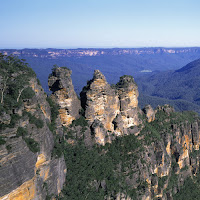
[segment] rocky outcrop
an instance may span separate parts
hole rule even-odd
[[[138,98],[139,94],[138,92],[138,88],[132,76],[129,76],[125,75],[121,77],[120,76],[120,81],[116,85],[120,103],[120,113],[121,123],[124,129],[122,130],[120,130],[121,134],[125,131],[123,130],[132,126],[136,126],[140,124],[140,121],[138,117],[138,113],[141,113],[140,109],[138,107]]]
[[[84,104],[83,106],[85,110],[85,117],[89,124],[90,125],[95,121],[93,120],[97,120],[101,121],[105,128],[110,131],[114,131],[114,125],[111,123],[119,112],[119,102],[118,97],[115,90],[111,88],[109,84],[107,82],[104,75],[98,70],[95,70],[93,79],[92,80],[88,82],[88,84],[84,89],[81,94],[81,101],[85,103]]]
[[[108,132],[114,132],[114,126],[113,121],[119,112],[120,106],[118,96],[115,89],[111,88],[111,87],[107,82],[104,75],[98,70],[95,70],[94,75],[92,80],[88,82],[88,84],[83,90],[80,95],[81,97],[82,105],[85,111],[85,117],[91,127],[92,123],[93,124],[95,133],[94,133],[97,143],[101,144],[105,144],[105,138],[107,134],[108,136]],[[100,122],[98,122],[102,127],[97,128],[96,124],[98,120]]]
[[[52,72],[53,73],[49,76],[48,83],[49,87],[52,92],[52,97],[59,107],[59,114],[61,122],[63,126],[67,126],[71,124],[73,120],[77,119],[79,116],[79,112],[81,108],[80,103],[80,101],[75,93],[71,78],[71,74],[72,72],[68,68],[62,67],[55,67]]]
[[[164,106],[160,106],[154,111],[152,111],[150,106],[146,106],[144,110],[146,114],[150,111],[154,115],[149,115],[143,116],[142,126],[133,126],[140,130],[134,130],[134,127],[127,128],[127,132],[136,136],[134,140],[139,142],[141,149],[138,151],[128,151],[129,159],[125,161],[129,163],[125,169],[121,173],[125,175],[125,182],[128,186],[128,188],[134,188],[136,192],[134,197],[125,192],[116,194],[111,198],[132,199],[157,199],[172,200],[175,194],[180,191],[181,187],[187,179],[189,177],[194,177],[198,176],[199,170],[199,145],[200,141],[199,137],[200,129],[200,119],[193,113],[176,113],[172,107],[168,105]],[[94,128],[96,128],[97,143],[104,145],[105,142],[109,142],[109,135],[99,134],[106,132],[100,121],[94,121]],[[117,173],[120,173],[121,168],[120,163],[117,164]],[[116,118],[114,123],[118,124],[123,119]],[[132,149],[125,145],[120,147],[122,151],[127,148]],[[153,120],[149,122],[148,116],[153,117]],[[137,159],[133,161],[130,159],[136,157]],[[123,156],[127,156],[126,154],[122,154]],[[110,200],[110,196],[106,198]]]
[[[104,145],[107,143],[111,143],[111,137],[112,139],[111,132],[108,132],[108,131],[104,126],[102,122],[97,119],[95,119],[91,126],[91,130],[95,137],[94,136],[95,142],[95,143],[99,144]]]
[[[27,83],[26,87],[29,87],[28,93],[22,95],[21,103],[11,110],[6,110],[1,113],[0,135],[6,143],[0,145],[0,199],[5,200],[14,200],[18,199],[22,200],[33,199],[42,200],[49,196],[53,195],[54,196],[59,194],[62,189],[64,182],[65,182],[66,168],[65,162],[63,156],[59,158],[52,157],[52,153],[54,145],[54,138],[52,132],[49,130],[48,125],[51,120],[51,113],[49,105],[46,100],[46,96],[43,89],[37,82],[36,78],[32,77]]]
[[[143,110],[143,111],[146,116],[148,122],[151,122],[155,120],[155,112],[151,106],[152,105],[146,105],[144,109]]]
[[[158,127],[155,129],[160,130],[160,138],[150,144],[149,143],[146,159],[150,161],[149,164],[150,166],[147,179],[148,187],[151,187],[151,191],[148,198],[151,199],[155,197],[164,199],[165,200],[171,200],[175,194],[179,191],[184,182],[188,177],[192,177],[199,173],[199,158],[198,153],[200,140],[199,136],[200,130],[199,126],[200,122],[197,116],[198,115],[185,113],[182,114],[176,113],[172,107],[168,105],[163,106],[159,106],[156,111],[157,113],[157,117],[152,125]],[[154,137],[153,135],[150,137]]]
[[[128,134],[126,129],[132,126],[137,126],[140,122],[138,116],[138,112],[141,112],[138,106],[138,95],[139,95],[137,86],[131,76],[125,76],[121,77],[119,83],[115,87],[111,87],[107,82],[104,75],[98,70],[95,70],[94,74],[93,79],[89,81],[87,86],[83,90],[81,93],[81,98],[82,106],[85,111],[85,117],[88,121],[91,126],[95,121],[95,126],[94,133],[97,143],[101,144],[105,144],[105,137],[110,138],[111,132],[115,135],[119,135]],[[96,121],[97,120],[101,123],[101,127],[97,128]]]

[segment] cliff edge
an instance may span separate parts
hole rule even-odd
[[[1,97],[0,114],[1,118],[0,127],[0,199],[5,200],[14,200],[18,199],[22,200],[35,199],[40,199],[42,200],[48,197],[58,195],[62,189],[65,181],[66,167],[64,157],[57,158],[52,156],[54,145],[54,137],[52,133],[49,129],[49,125],[51,122],[51,110],[49,104],[46,100],[47,96],[37,80],[34,72],[21,60],[11,57],[0,56],[0,73]]]

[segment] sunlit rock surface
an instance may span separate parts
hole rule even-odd
[[[0,200],[28,200],[33,199],[41,200],[45,199],[47,195],[59,195],[65,181],[66,167],[65,162],[63,157],[59,158],[52,158],[52,152],[54,144],[54,138],[46,123],[50,123],[51,113],[49,105],[46,100],[46,96],[41,86],[37,82],[36,78],[32,78],[29,83],[35,94],[32,98],[26,101],[17,109],[14,112],[19,116],[15,125],[14,128],[6,128],[0,130],[0,135],[6,137],[6,145],[0,145]],[[25,137],[34,139],[39,145],[39,152],[32,152],[26,143],[22,136],[17,136],[17,131],[19,127],[23,128],[27,130]],[[24,113],[28,113],[36,119],[42,120],[43,124],[41,127],[37,127],[34,123],[29,123],[28,114],[22,114]],[[5,116],[4,124],[8,123],[11,117]]]
[[[151,106],[152,105],[148,105],[144,107],[146,108],[143,109],[145,115],[146,115],[148,122],[151,122],[155,120],[155,112]]]
[[[59,107],[59,114],[61,121],[62,125],[67,126],[71,124],[73,120],[79,117],[79,112],[81,107],[80,105],[80,101],[77,96],[74,90],[74,87],[72,83],[71,76],[72,71],[66,68],[54,68],[51,75],[49,76],[48,83],[49,87],[52,92],[52,97]]]

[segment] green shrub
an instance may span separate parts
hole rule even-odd
[[[57,134],[55,137],[54,135],[54,147],[52,151],[52,157],[54,157],[58,158],[62,156],[63,155],[64,145],[64,139],[59,137]]]
[[[25,61],[12,56],[7,56],[0,54],[0,72],[2,79],[3,84],[5,84],[6,88],[3,94],[3,100],[2,104],[5,110],[11,110],[20,107],[22,103],[22,99],[25,98],[30,98],[33,94],[33,92],[29,86],[29,83],[30,79],[36,76],[33,70],[27,66],[27,63],[23,62]],[[2,98],[2,92],[0,95]]]
[[[35,139],[29,138],[24,138],[24,140],[26,143],[28,147],[31,151],[35,153],[40,151],[39,143],[34,140]]]
[[[14,114],[10,115],[11,117],[10,123],[8,124],[6,124],[0,123],[0,130],[4,130],[6,128],[14,128],[17,122],[21,117],[17,114]]]
[[[186,164],[182,169],[181,167],[181,172],[187,171],[188,170],[188,166]]]
[[[71,70],[67,67],[64,66],[62,67],[61,68],[69,70]]]
[[[173,199],[176,200],[198,200],[200,196],[200,194],[199,185],[193,181],[191,177],[188,177],[184,182],[183,187],[182,185],[180,189],[173,197]]]
[[[132,199],[137,199],[137,196],[136,189],[132,189],[127,191],[128,196]]]
[[[59,113],[58,108],[58,107],[54,101],[53,101],[51,97],[47,97],[46,99],[50,106],[51,112],[51,124],[48,125],[50,130],[53,132],[56,130],[56,119]]]
[[[158,186],[162,188],[163,188],[163,187],[166,182],[168,177],[166,176],[162,176],[164,177],[159,177],[158,182]]]
[[[173,169],[169,178],[167,189],[168,190],[175,188],[173,187],[177,185],[178,179],[178,175],[174,173]]]
[[[72,122],[72,126],[82,126],[83,127],[88,126],[88,124],[86,120],[82,115],[81,117],[77,119]]]
[[[142,113],[142,114],[138,112],[138,118],[141,120],[145,120],[146,118],[144,113]]]
[[[17,131],[17,135],[18,137],[21,136],[23,137],[27,135],[28,133],[26,129],[22,127],[18,127]]]
[[[54,157],[58,158],[62,156],[63,152],[63,148],[61,144],[57,142],[55,142],[54,147],[52,151],[52,157]]]
[[[0,116],[4,111],[5,113],[5,109],[1,103],[0,105]]]
[[[39,79],[37,77],[37,81],[38,85],[42,86],[41,85],[41,83]]]
[[[6,142],[2,136],[0,136],[0,145],[4,145]]]
[[[6,146],[7,151],[10,152],[12,148],[12,146],[10,144]]]
[[[24,89],[21,95],[21,98],[24,99],[31,99],[35,94],[35,93],[32,89],[31,87],[26,87],[28,88]]]
[[[37,128],[43,128],[44,124],[42,120],[37,118],[30,113],[28,113],[29,120],[30,124],[35,124]]]
[[[36,175],[40,175],[40,169],[37,169],[36,171]]]
[[[87,148],[82,140],[76,140],[76,144],[72,145],[67,143],[64,143],[63,151],[64,153],[66,164],[68,168],[67,176],[70,183],[65,185],[63,191],[64,199],[98,199],[96,200],[104,199],[105,196],[114,196],[119,192],[123,192],[134,199],[136,199],[138,189],[134,189],[129,187],[126,181],[127,176],[134,173],[135,168],[132,168],[133,164],[135,165],[138,161],[141,156],[138,154],[142,153],[141,144],[140,142],[134,134],[121,137],[117,137],[115,141],[114,139],[111,144],[108,143],[104,146],[99,146],[97,145],[92,147],[91,150]],[[97,192],[96,188],[91,183],[95,180],[99,183],[103,180],[105,180],[106,188],[105,190],[99,187]],[[140,184],[139,189],[143,191],[146,186],[146,183]]]
[[[147,144],[151,144],[151,142],[160,140],[161,139],[159,130],[158,126],[159,128],[158,123],[157,125],[154,121],[153,123],[145,123],[145,127],[142,130],[140,134],[142,134],[146,137],[144,137],[145,141]]]
[[[17,121],[21,118],[18,114],[12,114],[11,116],[11,120],[9,125],[7,126],[10,128],[14,128],[14,126],[15,126]]]

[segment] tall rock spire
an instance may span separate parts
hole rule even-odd
[[[113,90],[107,82],[104,75],[98,70],[96,70],[95,69],[93,78],[89,83],[87,87],[86,91],[81,93],[81,100],[85,100],[82,98],[86,98],[85,112],[85,116],[89,123],[89,125],[93,123],[95,119],[97,119],[102,122],[106,129],[110,130],[108,131],[113,131],[114,129],[112,122],[116,115],[119,111],[119,101],[114,89]]]
[[[119,97],[120,103],[120,114],[121,114],[124,125],[124,128],[128,128],[139,124],[138,115],[138,97],[139,95],[138,88],[132,76],[129,76],[125,75],[121,77],[120,76],[120,80],[117,84],[117,89]]]
[[[49,77],[48,82],[49,87],[52,92],[52,96],[55,101],[59,106],[59,115],[63,126],[67,126],[72,123],[73,120],[79,117],[79,110],[81,109],[80,102],[74,90],[74,89],[71,78],[71,70],[65,67],[59,67],[53,69],[52,73]]]

